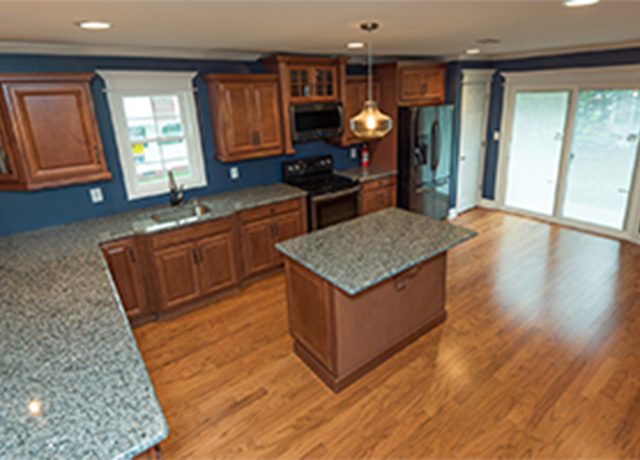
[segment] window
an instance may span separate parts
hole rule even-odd
[[[176,181],[188,188],[207,186],[192,84],[195,73],[175,72],[147,72],[99,71],[100,75],[105,81],[127,194],[130,200],[167,193],[168,187],[168,172],[173,171]]]

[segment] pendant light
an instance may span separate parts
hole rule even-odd
[[[368,78],[367,85],[368,97],[364,104],[363,110],[350,119],[350,129],[358,138],[369,141],[379,139],[385,136],[392,128],[393,123],[390,117],[381,112],[378,108],[377,102],[373,100],[372,56],[372,46],[371,33],[379,27],[378,23],[374,22],[361,23],[361,29],[369,33],[368,50]]]

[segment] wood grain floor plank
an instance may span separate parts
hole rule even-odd
[[[475,229],[480,236],[451,251],[448,260],[447,297],[448,320],[336,396],[292,354],[288,329],[283,275],[271,276],[214,305],[165,322],[147,324],[134,331],[170,426],[170,436],[162,445],[164,459],[244,459],[303,458],[307,459],[528,458],[640,458],[640,247],[494,211],[475,210],[457,217],[456,223]]]

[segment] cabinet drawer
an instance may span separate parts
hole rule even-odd
[[[226,231],[230,231],[232,227],[231,217],[227,217],[199,224],[196,224],[177,229],[172,229],[152,237],[152,244],[154,249],[157,249],[191,240],[197,239],[214,234]]]
[[[247,222],[283,213],[297,210],[301,207],[299,198],[298,199],[285,201],[240,212],[240,219],[242,223]]]
[[[395,187],[396,183],[396,176],[391,176],[385,178],[369,181],[362,183],[361,187],[363,192],[374,190],[385,187]]]

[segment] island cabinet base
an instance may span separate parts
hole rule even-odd
[[[338,392],[437,325],[446,320],[445,302],[446,252],[417,266],[413,267],[354,296],[349,295],[291,259],[286,258],[285,264],[290,332],[294,340],[294,351],[333,391]]]

